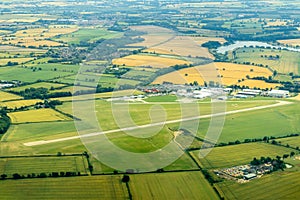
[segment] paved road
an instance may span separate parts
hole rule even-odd
[[[228,111],[224,113],[220,113],[204,115],[200,116],[192,117],[181,119],[155,123],[138,126],[131,127],[125,128],[106,131],[87,134],[79,136],[68,137],[64,138],[49,140],[44,140],[32,142],[24,143],[25,146],[36,146],[46,144],[59,142],[77,139],[105,134],[128,131],[133,130],[146,128],[163,125],[177,123],[185,121],[190,121],[200,119],[208,118],[226,115],[245,112],[259,110],[263,109],[276,107],[285,105],[292,104],[292,102],[284,101],[278,101],[278,103],[269,105],[253,107],[254,108],[248,108],[237,110],[232,111]]]

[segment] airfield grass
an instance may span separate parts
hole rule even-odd
[[[285,147],[283,147],[265,143],[248,143],[246,144],[232,145],[223,147],[219,147],[211,149],[208,149],[208,155],[204,157],[205,158],[200,157],[199,151],[195,151],[191,152],[192,155],[198,162],[203,168],[210,169],[215,169],[222,168],[231,167],[244,164],[249,164],[253,159],[255,157],[259,159],[261,156],[275,158],[277,155],[282,157],[283,154],[289,154],[292,150]],[[203,153],[207,151],[203,150]]]
[[[264,49],[256,48],[242,48],[237,50],[236,51],[236,56],[234,60],[234,61],[239,63],[248,62],[256,64],[262,64],[265,66],[267,65],[273,69],[280,73],[287,73],[285,74],[292,72],[295,74],[299,74],[300,70],[299,66],[300,60],[300,53],[298,52],[293,52],[285,50]],[[270,56],[276,57],[277,54],[280,57],[277,59],[269,59],[269,55]],[[263,57],[266,56],[268,57]]]
[[[276,137],[281,136],[285,136],[292,133],[299,133],[300,128],[299,121],[299,113],[296,111],[299,110],[300,104],[298,103],[289,105],[259,110],[246,112],[227,115],[225,119],[225,123],[221,130],[221,134],[218,140],[218,143],[224,142],[226,143],[230,142],[234,142],[237,140],[243,141],[246,139],[250,139],[259,138],[261,139],[265,136],[272,136]],[[207,133],[208,128],[210,123],[210,119],[200,119],[200,127],[198,131],[198,136],[203,139]],[[207,139],[210,139],[210,136],[207,136]],[[174,125],[174,128],[179,127]]]
[[[152,174],[134,175],[130,175],[130,180],[129,184],[131,191],[133,199],[204,199],[202,200],[211,199],[218,199],[218,197],[212,188],[200,172],[183,172],[181,173]]]
[[[59,179],[54,178],[40,179],[28,179],[15,181],[13,180],[1,181],[0,186],[3,190],[2,193],[1,198],[6,199],[23,199],[24,197],[32,199],[100,199],[114,199],[118,200],[123,199],[128,199],[129,197],[126,187],[126,185],[121,182],[121,175],[117,175],[113,176],[96,176],[59,178]]]
[[[126,126],[130,126],[128,120],[127,120],[129,116],[136,124],[140,125],[147,124],[151,122],[151,118],[155,122],[160,122],[166,120],[164,119],[171,120],[180,119],[184,116],[185,117],[194,117],[200,115],[211,114],[211,103],[209,102],[189,104],[182,104],[175,102],[170,102],[162,103],[159,105],[148,103],[128,103],[128,110],[127,109],[126,102],[122,102],[118,103],[108,102],[101,100],[95,100],[95,109],[98,120],[100,125],[103,130],[108,130],[120,128],[116,124],[116,120],[122,120],[121,122],[125,123],[124,120],[127,121]],[[271,100],[272,101],[255,101],[251,102],[247,101],[243,102],[237,101],[227,103],[227,111],[266,105],[273,104],[276,102]],[[56,108],[68,114],[73,114],[72,107],[72,102],[66,102],[62,105]],[[77,110],[88,110],[92,102],[90,101],[81,101],[74,104]],[[182,115],[182,108],[186,111]],[[148,114],[151,109],[151,116]],[[198,113],[196,109],[201,109]],[[80,118],[83,116],[76,116],[76,113],[75,116]],[[163,114],[166,113],[166,119]],[[128,113],[129,110],[129,115],[125,115]]]
[[[74,172],[78,173],[79,172],[83,174],[87,174],[87,162],[85,157],[79,156],[58,156],[56,157],[37,157],[15,158],[0,158],[0,173],[8,175],[11,178],[14,173],[18,173],[18,174],[26,176],[33,173],[37,175],[41,173],[44,173],[48,174],[54,172]]]
[[[299,197],[300,171],[292,172],[287,170],[283,172],[281,171],[275,172],[271,174],[265,175],[263,177],[252,180],[249,182],[241,184],[236,182],[230,181],[226,181],[216,184],[216,188],[224,195],[226,199],[261,199],[259,200],[268,199],[296,199]]]
[[[166,95],[164,96],[155,96],[146,98],[145,101],[150,102],[175,102],[177,99],[178,98],[174,95]]]
[[[0,91],[0,102],[4,101],[17,100],[23,99],[23,97],[10,93],[2,91]]]
[[[53,110],[53,109],[48,108],[46,109],[41,109],[24,111],[16,112],[9,113],[8,115],[11,119],[13,124],[23,123],[36,122],[55,121],[71,120],[71,118],[64,115],[58,112]]]
[[[12,101],[2,102],[1,101],[0,106],[9,108],[10,109],[19,108],[28,106],[32,106],[39,102],[43,102],[42,100],[36,99],[29,99],[27,100],[20,100]]]

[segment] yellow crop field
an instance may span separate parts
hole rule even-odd
[[[25,43],[25,45],[26,47],[33,46],[37,47],[42,46],[54,47],[61,46],[66,46],[63,44],[58,42],[47,40],[38,40],[40,41],[36,41]]]
[[[50,109],[27,110],[29,111],[16,112],[10,113],[8,114],[12,121],[12,123],[23,123],[36,122],[57,121],[70,120],[72,119],[68,117],[49,108]]]
[[[213,55],[209,53],[208,49],[200,46],[192,37],[178,36],[172,39],[150,48],[146,49],[145,52],[152,52],[164,54],[170,54],[184,56],[191,56],[195,57],[196,56],[205,57],[213,59]]]
[[[260,80],[246,80],[244,81],[243,81],[237,84],[237,85],[242,86],[249,86],[247,87],[252,88],[256,87],[262,89],[272,88],[272,89],[277,87],[282,85],[280,84],[268,83],[264,81]]]
[[[294,47],[299,46],[300,46],[300,39],[290,39],[286,40],[280,40],[276,41],[278,42],[285,45],[296,46]]]
[[[41,100],[36,99],[33,99],[29,100],[22,100],[12,101],[4,102],[0,102],[0,106],[9,108],[11,109],[18,108],[26,106],[30,106],[34,105],[39,102],[44,102]]]
[[[227,41],[223,38],[213,37],[190,37],[191,39],[195,41],[198,45],[201,45],[207,42],[212,41],[216,41],[221,43],[222,44],[223,44]]]
[[[187,64],[192,64],[188,61],[171,58],[161,57],[157,56],[143,55],[131,55],[121,58],[115,59],[113,60],[113,64],[119,65],[123,65],[135,67],[142,66],[150,66],[154,68],[164,68],[176,65],[176,64],[180,65]]]
[[[0,101],[4,101],[15,100],[23,99],[23,97],[17,95],[2,91],[0,91]]]
[[[164,75],[157,78],[152,84],[160,84],[164,82],[171,82],[175,84],[179,84],[192,83],[195,81],[202,85],[206,82],[212,81],[221,83],[224,85],[231,85],[236,84],[243,79],[247,79],[247,74],[250,78],[253,77],[268,77],[272,75],[272,73],[269,69],[255,66],[244,65],[228,63],[220,62],[215,63],[211,63],[206,65],[189,68],[187,68]]]
[[[35,59],[33,58],[27,57],[25,58],[1,58],[0,61],[0,65],[2,66],[7,65],[7,64],[9,61],[14,62],[18,62],[16,63],[21,64],[29,61]]]

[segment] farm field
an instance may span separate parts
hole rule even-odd
[[[129,45],[127,46],[140,46],[150,48],[162,44],[171,40],[175,37],[175,33],[171,30],[166,28],[155,26],[131,26],[130,28],[134,30],[145,32],[147,34],[140,36],[145,40],[142,42]]]
[[[72,70],[68,71],[55,71],[47,70],[42,68],[42,70],[36,70],[29,68],[14,66],[15,67],[1,67],[0,70],[0,79],[10,81],[17,80],[30,83],[35,82],[39,80],[50,80],[61,77],[71,75],[73,74]]]
[[[37,54],[41,54],[46,52],[46,50],[42,49],[29,48],[19,47],[7,45],[0,45],[0,52],[2,52],[18,54],[18,53],[22,55],[26,54],[28,55],[32,52],[36,53]]]
[[[130,178],[131,179],[129,183],[133,198],[136,199],[201,199],[205,200],[212,199],[218,199],[217,195],[203,176],[201,172],[184,172],[180,173],[154,174],[135,175],[131,175]]]
[[[68,117],[51,109],[40,109],[36,110],[32,110],[16,112],[10,113],[8,114],[12,121],[12,123],[16,124],[21,123],[38,122],[55,121],[59,121],[70,120],[72,119]]]
[[[10,109],[18,108],[23,107],[32,106],[39,102],[43,102],[42,100],[36,99],[31,99],[27,100],[18,100],[14,101],[0,102],[0,106],[9,108]]]
[[[241,184],[235,182],[227,181],[221,183],[217,183],[216,187],[220,192],[224,194],[225,198],[230,199],[260,199],[260,200],[272,198],[277,199],[297,199],[299,195],[298,187],[300,183],[300,171],[293,172],[286,170],[284,172],[280,171],[268,175],[264,175],[262,178],[255,179],[247,183]]]
[[[122,184],[120,180],[122,179],[121,175],[114,176],[99,176],[89,177],[91,176],[83,177],[73,177],[54,179],[56,178],[38,179],[31,179],[14,181],[14,180],[1,181],[0,186],[3,190],[1,198],[8,199],[21,199],[25,196],[32,199],[83,199],[88,197],[90,199],[97,199],[100,197],[104,199],[112,199],[121,200],[129,198],[125,184]]]
[[[31,123],[12,125],[5,136],[5,137],[2,138],[2,141],[11,142],[28,141],[32,141],[46,139],[55,139],[60,138],[66,136],[72,136],[77,135],[75,126],[73,121],[64,121],[58,122],[54,121],[56,122],[49,122]],[[49,129],[49,126],[53,128]],[[55,152],[52,153],[55,154]]]
[[[0,90],[0,102],[4,101],[17,100],[23,99],[23,97],[13,94],[6,92]],[[0,104],[1,106],[1,102]]]
[[[296,136],[298,137],[293,137],[278,139],[276,141],[281,143],[283,145],[288,145],[295,148],[299,147],[300,149],[300,136]]]
[[[53,88],[54,89],[66,86],[67,85],[54,83],[44,82],[38,82],[40,83],[36,83],[28,85],[12,88],[11,88],[7,90],[18,92],[26,90],[24,89],[35,88],[41,88],[41,87],[49,89]]]
[[[276,41],[282,44],[296,47],[298,46],[299,48],[300,44],[300,39],[290,39],[286,40],[280,40]]]
[[[68,101],[72,101],[73,99],[74,98],[75,100],[78,99],[86,100],[93,99],[106,99],[118,97],[128,96],[135,95],[144,94],[143,92],[136,90],[130,89],[128,90],[122,90],[110,92],[98,93],[93,94],[93,96],[89,95],[80,95],[80,97],[66,97],[53,98],[50,100],[59,100],[63,102]],[[75,88],[77,87],[76,85]]]
[[[79,28],[77,31],[70,34],[67,34],[54,38],[55,41],[62,41],[63,43],[74,44],[78,44],[81,42],[93,42],[102,39],[108,39],[113,38],[120,37],[123,35],[117,32],[109,31],[105,29],[101,28]]]
[[[182,69],[159,77],[152,83],[154,84],[160,84],[164,82],[170,82],[175,84],[179,84],[192,83],[195,81],[197,81],[199,85],[204,85],[204,81],[209,82],[209,81],[220,82],[225,85],[232,85],[237,84],[243,79],[247,79],[247,74],[250,78],[260,76],[267,78],[273,74],[269,69],[255,66],[234,64],[230,63],[217,62],[209,64],[206,65],[189,68]]]
[[[30,58],[30,57],[28,58],[1,58],[0,61],[0,66],[5,66],[9,63],[7,62],[17,62],[18,64],[22,64],[32,60],[35,58]]]
[[[197,160],[202,167],[208,169],[214,169],[230,167],[246,164],[248,164],[252,161],[254,157],[259,158],[263,156],[268,157],[274,158],[278,155],[282,157],[283,154],[289,154],[292,150],[287,148],[270,144],[264,143],[246,143],[248,144],[231,145],[229,146],[213,148],[205,158],[199,158],[199,151],[193,151],[192,153],[193,157]]]
[[[201,43],[201,40],[198,41],[200,42],[196,42],[195,43],[194,38],[181,36],[176,36],[176,37],[168,41],[164,42],[163,43],[147,49],[143,52],[148,52],[162,54],[168,54],[182,56],[190,56],[194,57],[198,56],[203,57],[214,59],[214,56],[209,53],[208,49],[200,46],[199,43]]]
[[[48,174],[54,172],[74,172],[78,173],[79,172],[83,174],[87,174],[87,162],[85,157],[81,156],[62,156],[58,157],[35,157],[13,158],[0,158],[0,173],[8,175],[10,177],[15,173],[26,176],[33,173],[37,175],[41,173],[45,173]]]
[[[261,80],[253,80],[247,79],[249,80],[245,80],[237,84],[237,85],[242,87],[245,86],[251,88],[270,89],[273,89],[277,87],[281,86],[281,84],[269,83],[266,82]]]
[[[39,28],[35,28],[18,31],[13,35],[11,35],[3,36],[2,39],[1,43],[4,44],[16,44],[27,47],[34,46],[34,47],[45,46],[61,46],[64,44],[48,40],[49,39],[56,36],[64,34],[68,34],[76,31],[79,29],[75,26],[61,25],[51,25],[53,26]]]
[[[146,55],[132,55],[121,58],[120,58],[113,60],[113,64],[119,65],[123,65],[133,67],[140,67],[159,68],[164,68],[176,65],[191,64],[189,61],[176,59],[174,58],[169,58],[156,56]]]
[[[289,73],[299,74],[300,71],[299,67],[300,63],[300,53],[298,52],[294,52],[283,50],[266,49],[256,48],[242,48],[235,51],[236,55],[233,61],[240,63],[248,62],[260,65],[260,64],[271,67],[273,70],[277,70],[277,72],[282,73],[288,74]],[[279,55],[279,58],[275,57]]]

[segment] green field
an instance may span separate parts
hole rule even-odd
[[[155,96],[146,98],[145,101],[150,102],[175,102],[178,98],[175,96],[171,96],[167,95],[165,96]]]
[[[297,101],[294,104],[278,107],[260,110],[234,114],[228,115],[226,116],[226,120],[220,137],[219,142],[233,142],[237,140],[243,141],[246,139],[261,138],[261,139],[265,136],[284,136],[293,133],[299,133],[300,129],[300,124],[298,123],[300,119],[300,115],[298,111],[300,109],[300,105]],[[198,132],[198,136],[204,137],[207,131],[210,121],[210,119],[201,119],[200,124],[200,128]]]
[[[288,145],[295,148],[298,147],[300,148],[300,136],[296,136],[298,137],[292,137],[280,139],[277,139],[276,141],[281,143],[283,145]]]
[[[9,89],[9,90],[18,92],[23,91],[28,88],[39,88],[41,87],[49,89],[54,88],[52,89],[59,88],[64,86],[66,85],[54,83],[43,82],[39,82],[39,83],[32,84],[19,87]]]
[[[44,173],[48,174],[54,172],[79,172],[83,174],[87,174],[87,165],[86,158],[82,156],[59,156],[55,157],[37,157],[15,158],[0,158],[0,174],[5,174],[11,177],[15,173],[26,176],[33,173],[37,174]]]
[[[62,71],[42,70],[44,69],[40,70],[33,71],[33,69],[29,68],[25,68],[14,66],[16,67],[1,67],[0,70],[0,79],[3,80],[9,80],[7,81],[18,80],[24,82],[35,82],[39,80],[50,80],[61,77],[71,75],[73,74],[72,70],[68,71]]]
[[[201,172],[185,172],[181,173],[154,174],[135,175],[131,175],[129,184],[133,199],[199,199],[203,200],[212,199],[218,199],[217,195],[207,181],[206,181]]]
[[[69,34],[63,35],[57,38],[54,38],[55,41],[62,41],[65,43],[74,44],[78,44],[81,42],[91,42],[96,41],[102,39],[107,39],[114,38],[122,36],[123,35],[117,32],[109,31],[105,30],[107,29],[95,28],[96,29],[90,28],[82,28],[77,31],[73,33]]]
[[[243,48],[236,50],[236,57],[232,60],[239,63],[248,62],[256,64],[261,64],[265,66],[267,66],[267,65],[273,69],[276,70],[281,73],[287,73],[285,74],[292,72],[295,74],[299,74],[300,72],[300,53],[298,52],[294,52],[283,50],[266,49],[254,48]],[[273,56],[272,60],[271,58],[270,60],[269,56]],[[276,55],[280,56],[277,60]]]
[[[115,122],[113,113],[122,113],[127,112],[126,106],[122,105],[127,102],[120,102],[114,103],[108,102],[101,100],[95,100],[95,109],[97,114],[98,120],[103,130],[109,130],[119,128]],[[180,119],[182,116],[181,109],[183,105],[186,110],[189,110],[185,117],[199,116],[199,112],[196,113],[194,109],[197,108],[197,104],[186,104],[182,105],[179,103],[173,102],[167,102],[160,105],[164,111],[160,111],[158,107],[156,110],[156,116],[153,120],[156,122],[160,122],[164,120],[164,117],[161,112],[166,112],[168,120]],[[149,103],[135,103],[129,104],[129,109],[130,115],[135,123],[140,125],[150,123],[152,118],[147,114],[152,107],[156,105],[155,102],[153,104]],[[227,111],[236,110],[253,107],[267,105],[276,103],[272,100],[270,101],[236,101],[227,103]],[[199,102],[198,106],[200,110],[200,115],[211,114],[211,102]],[[72,114],[72,102],[67,102],[61,106],[57,106],[58,109],[66,113]],[[81,107],[77,109],[87,109],[86,106],[89,106],[91,102],[89,101],[74,105]],[[152,98],[159,101],[168,99],[172,98],[173,101],[174,97],[167,97],[162,97]],[[210,122],[203,119],[203,125],[205,121],[206,122]]]
[[[213,148],[205,158],[199,158],[199,151],[193,151],[192,154],[193,156],[203,168],[212,169],[231,167],[245,164],[249,164],[253,159],[254,157],[259,158],[263,156],[268,157],[274,158],[278,155],[282,157],[283,154],[289,154],[292,150],[287,148],[273,145],[264,143],[247,143],[249,144],[232,145],[230,146]]]
[[[110,199],[123,200],[129,197],[125,184],[121,183],[121,176],[96,176],[94,177],[80,177],[58,178],[36,179],[19,180],[17,181],[11,180],[1,181],[0,186],[2,190],[0,198],[9,200],[18,199],[24,199],[24,197],[31,199],[98,199]]]

